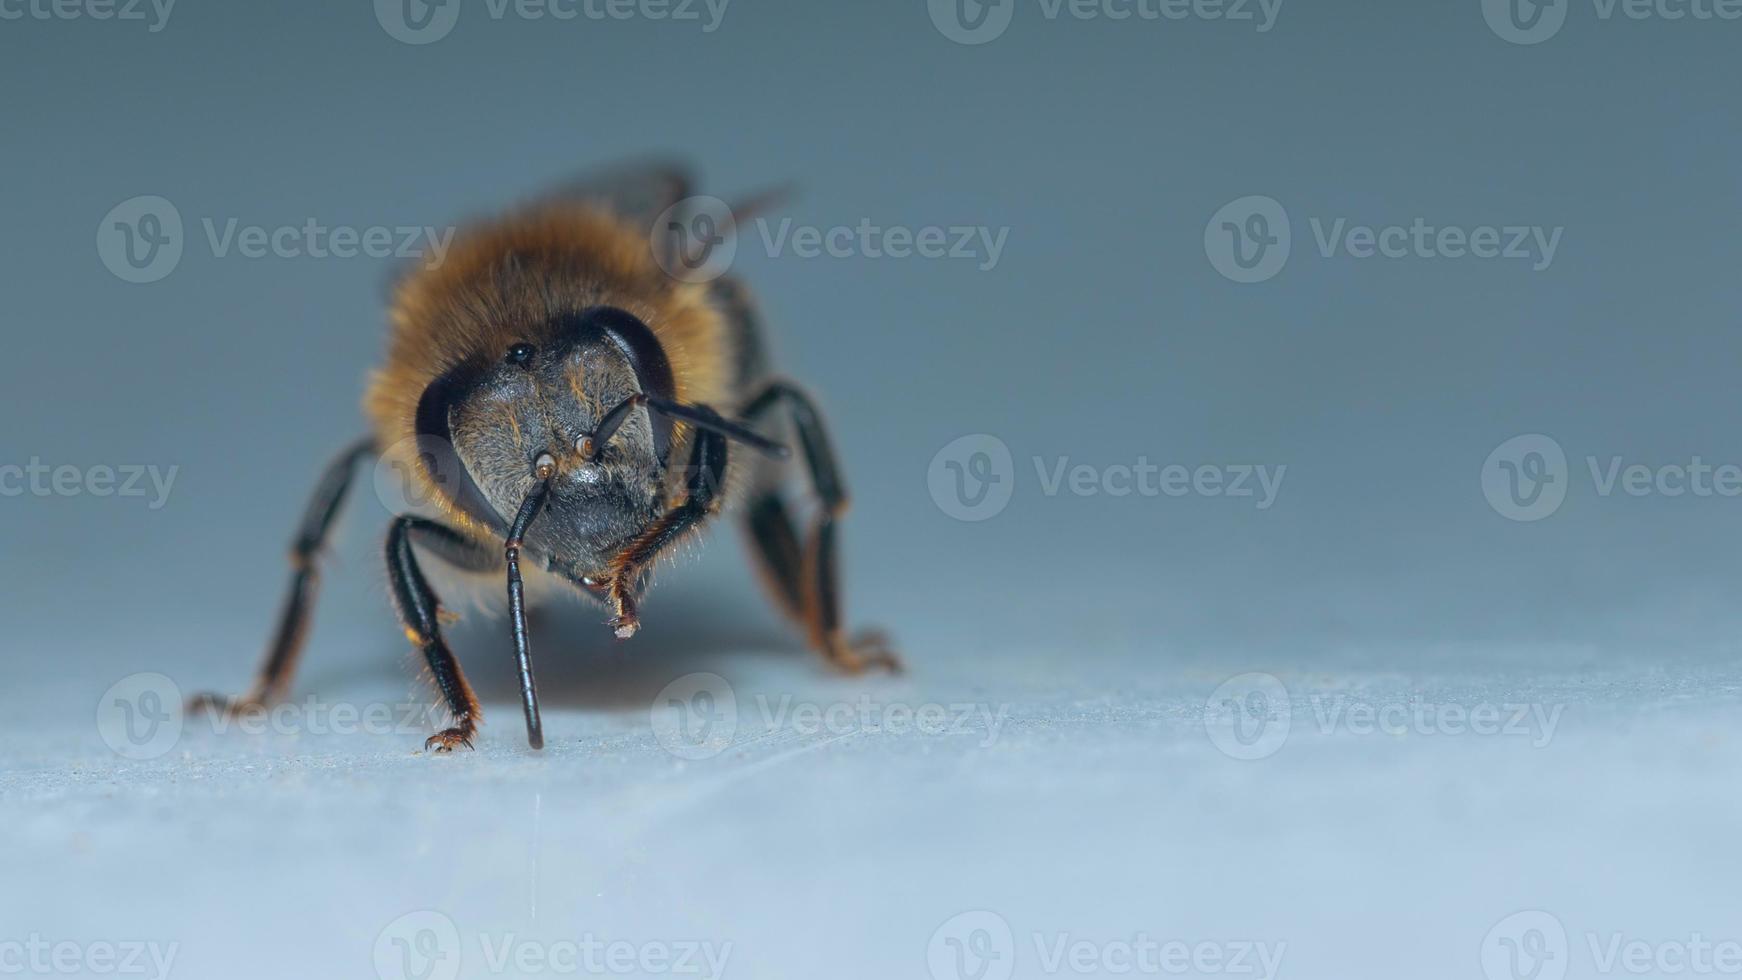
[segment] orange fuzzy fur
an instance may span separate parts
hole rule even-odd
[[[555,316],[603,304],[619,307],[642,319],[661,342],[674,374],[676,399],[683,402],[726,405],[736,400],[727,366],[736,362],[734,340],[718,310],[708,302],[708,287],[674,281],[655,262],[647,235],[606,213],[578,204],[556,203],[461,230],[439,268],[419,268],[398,285],[390,313],[391,329],[386,362],[373,374],[363,402],[379,447],[389,457],[414,463],[415,414],[423,390],[450,368],[474,356],[498,357],[512,344],[526,339]],[[407,468],[425,482],[425,498],[435,500],[449,523],[486,540],[490,533],[433,490],[421,465]],[[675,429],[672,458],[687,458],[687,427]]]

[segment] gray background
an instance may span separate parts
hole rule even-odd
[[[730,976],[925,976],[932,930],[962,910],[992,909],[1014,928],[1016,976],[1040,975],[1031,935],[1287,941],[1287,977],[1480,976],[1483,934],[1509,912],[1543,907],[1566,924],[1575,971],[1592,972],[1584,936],[1741,938],[1735,879],[1737,499],[1598,494],[1584,461],[1742,463],[1732,424],[1738,293],[1738,21],[1603,18],[1579,0],[1554,38],[1526,47],[1497,37],[1477,4],[1286,0],[1271,31],[1219,20],[1054,20],[1022,0],[1007,33],[978,47],[949,41],[921,3],[732,2],[714,34],[692,23],[492,20],[477,0],[436,44],[398,43],[364,2],[276,5],[180,0],[166,25],[31,18],[0,23],[7,137],[0,144],[7,338],[0,463],[179,466],[168,502],[86,496],[0,497],[0,614],[6,623],[1,794],[8,828],[0,937],[178,942],[177,976],[269,975],[369,976],[371,944],[398,914],[433,907],[460,924],[473,976],[477,935],[734,941]],[[186,737],[170,755],[137,763],[111,753],[91,720],[103,690],[134,671],[160,671],[188,690],[244,684],[281,597],[284,544],[320,463],[358,430],[361,383],[380,351],[390,260],[214,257],[198,224],[449,225],[601,164],[650,151],[687,156],[724,198],[792,179],[802,192],[778,214],[805,225],[1008,227],[1001,261],[770,256],[749,236],[735,266],[761,296],[784,367],[822,395],[856,494],[845,540],[851,616],[897,634],[912,673],[860,682],[827,676],[766,609],[730,532],[662,577],[634,643],[617,648],[589,606],[550,609],[537,624],[551,750],[524,751],[502,626],[475,615],[454,636],[491,719],[476,754],[431,761],[418,737]],[[1012,721],[995,742],[918,736],[770,737],[689,765],[660,751],[647,710],[663,684],[690,671],[718,672],[749,696],[1008,705]],[[377,544],[387,513],[363,485],[337,542],[298,693],[360,703],[422,690],[386,603]],[[1405,702],[1563,705],[1567,720],[1545,748],[1503,738],[1303,732],[1313,691]],[[1554,262],[1321,257],[1308,223],[1564,226]],[[1150,462],[1288,466],[1274,507],[1220,497],[1046,496],[1033,461],[1115,465]],[[1246,670],[1275,673],[1297,698],[1295,735],[1268,760],[1229,760],[1204,735],[1204,699]],[[170,276],[141,286],[109,274],[94,243],[108,209],[138,194],[167,197],[187,222],[185,255]],[[1481,468],[1494,447],[1523,432],[1552,435],[1572,461],[1566,503],[1539,523],[1508,521],[1483,496]],[[1280,200],[1294,224],[1290,262],[1269,282],[1232,283],[1205,256],[1204,225],[1223,204],[1255,193]],[[927,488],[934,453],[976,432],[1001,438],[1015,459],[1010,506],[982,523],[953,520]]]

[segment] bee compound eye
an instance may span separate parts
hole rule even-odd
[[[541,480],[548,480],[556,473],[556,461],[550,453],[542,453],[534,460],[534,472],[536,477]]]

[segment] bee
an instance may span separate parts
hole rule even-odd
[[[363,403],[372,432],[337,456],[320,478],[292,544],[290,590],[256,681],[241,697],[199,696],[191,708],[233,712],[267,704],[286,693],[307,634],[319,581],[319,558],[355,474],[364,463],[382,457],[407,477],[427,506],[393,516],[385,540],[385,562],[394,609],[450,715],[450,726],[428,737],[426,751],[471,747],[482,719],[480,704],[442,634],[446,613],[423,570],[425,561],[503,576],[529,744],[544,745],[526,616],[526,576],[541,576],[604,606],[614,636],[627,641],[640,627],[638,606],[659,560],[729,509],[739,513],[770,597],[828,663],[848,673],[901,667],[885,636],[873,630],[850,638],[842,627],[837,530],[850,498],[821,414],[805,390],[772,372],[756,309],[743,285],[727,275],[702,282],[670,271],[691,242],[683,216],[692,183],[678,167],[625,168],[569,187],[459,232],[439,267],[411,269],[394,288],[386,362],[372,375]],[[786,477],[795,466],[806,474],[811,507],[793,507]],[[795,434],[798,454],[782,439]]]

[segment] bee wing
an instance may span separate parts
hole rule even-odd
[[[599,205],[630,222],[651,226],[658,215],[693,194],[693,181],[687,169],[673,161],[651,159],[620,164],[580,178],[556,188],[546,199],[565,202],[583,202]]]

